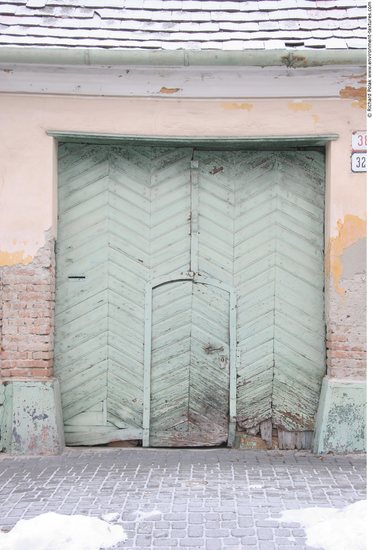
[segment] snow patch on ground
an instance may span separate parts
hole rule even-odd
[[[367,546],[367,530],[366,526],[367,516],[367,500],[361,500],[356,502],[341,509],[327,508],[309,508],[283,511],[279,520],[281,522],[296,522],[302,524],[305,528],[307,539],[306,541],[309,546],[326,550],[366,550]]]
[[[120,515],[121,514],[113,512],[115,513],[111,513],[103,514],[101,517],[101,519],[107,522],[111,523],[115,521],[118,521],[120,517]]]
[[[135,522],[141,522],[145,520],[157,519],[161,517],[161,511],[156,509],[148,511],[137,511],[135,515]]]
[[[0,533],[0,550],[98,550],[111,547],[119,542],[128,539],[120,525],[113,525],[97,518],[80,515],[65,515],[49,512],[28,520],[20,520],[9,533]]]

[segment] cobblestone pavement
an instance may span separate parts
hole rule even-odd
[[[48,511],[66,514],[82,514],[100,517],[107,513],[117,512],[129,539],[117,548],[175,548],[194,549],[307,550],[304,530],[296,523],[279,523],[277,519],[282,510],[317,506],[338,508],[365,498],[366,480],[366,463],[364,455],[333,456],[318,457],[307,452],[212,449],[208,450],[121,449],[100,447],[92,449],[67,449],[63,455],[55,457],[11,457],[0,454],[0,528],[9,529],[21,518],[30,518]]]

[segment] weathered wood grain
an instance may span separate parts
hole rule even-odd
[[[325,353],[323,283],[324,159],[322,153],[316,151],[298,152],[237,152],[198,152],[201,174],[201,189],[207,189],[206,196],[201,195],[201,233],[199,237],[201,250],[206,239],[206,271],[212,269],[222,280],[233,281],[238,293],[238,345],[240,352],[240,364],[237,383],[238,393],[238,421],[245,430],[272,419],[274,424],[288,430],[312,430],[322,378],[325,371]]]
[[[170,279],[186,275],[193,263],[200,275],[220,282],[237,291],[237,342],[240,359],[237,375],[237,414],[240,427],[249,431],[259,425],[263,439],[270,445],[272,424],[278,428],[282,445],[308,445],[308,436],[290,436],[286,433],[311,433],[325,366],[323,272],[324,159],[319,151],[194,151],[190,148],[64,144],[59,152],[59,219],[57,253],[56,372],[61,382],[66,431],[77,425],[83,428],[74,435],[74,442],[84,442],[99,443],[120,431],[121,435],[141,433],[143,417],[144,314],[146,285],[161,277]],[[229,329],[232,324],[229,311],[229,293],[215,287],[185,281],[166,284],[153,290],[153,329],[151,371],[151,441],[153,445],[211,445],[226,441],[229,403]],[[70,280],[69,276],[83,275],[86,279]],[[191,173],[192,152],[194,160],[194,177]]]
[[[227,441],[228,435],[229,391],[229,293],[218,288],[189,281],[168,283],[153,290],[152,363],[151,367],[150,440],[151,446],[189,446],[218,445]]]

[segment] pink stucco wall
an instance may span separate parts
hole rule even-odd
[[[4,94],[2,98],[0,136],[0,163],[2,215],[0,221],[0,264],[5,264],[32,258],[39,247],[44,244],[44,231],[55,226],[55,159],[53,138],[47,135],[47,130],[156,136],[254,136],[320,134],[336,133],[341,137],[329,147],[327,219],[326,237],[336,237],[346,215],[352,215],[364,220],[366,215],[365,192],[365,174],[352,174],[350,166],[351,132],[365,128],[365,113],[354,100],[255,100],[245,101],[153,99],[92,98],[80,97],[9,95]],[[6,258],[7,253],[16,255]]]
[[[351,173],[351,132],[365,129],[365,112],[359,101],[353,98],[337,99],[313,99],[293,100],[289,99],[211,100],[163,98],[159,99],[107,98],[16,94],[3,94],[1,98],[0,121],[0,266],[29,265],[46,242],[46,232],[50,231],[56,237],[56,149],[54,140],[46,131],[86,132],[147,136],[229,136],[236,137],[257,136],[338,134],[339,138],[327,146],[325,245],[326,283],[326,308],[328,328],[329,371],[333,376],[350,377],[351,354],[363,353],[364,323],[362,312],[365,303],[364,284],[364,247],[360,246],[366,235],[366,174]],[[360,355],[352,373],[354,377],[364,376],[363,362]],[[359,338],[352,337],[346,345],[345,333],[359,325]]]

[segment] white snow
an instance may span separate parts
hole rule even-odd
[[[367,529],[366,525],[367,517],[367,500],[361,500],[356,502],[341,509],[329,508],[308,508],[296,510],[289,510],[282,512],[279,522],[296,522],[302,524],[305,528],[307,539],[306,541],[309,546],[326,550],[367,550]]]
[[[107,522],[111,523],[115,521],[119,520],[120,514],[115,512],[113,513],[102,514],[101,519]]]
[[[20,520],[9,533],[0,533],[0,550],[99,550],[103,548],[109,548],[121,541],[125,541],[127,537],[120,525],[112,525],[100,519],[81,515],[65,515],[49,512],[28,520]]]
[[[142,522],[143,520],[147,520],[160,516],[161,512],[157,509],[153,509],[155,510],[145,511],[139,511],[136,513],[135,522]]]

